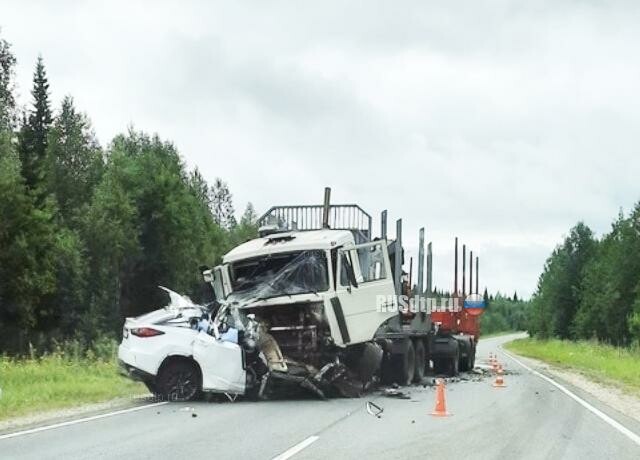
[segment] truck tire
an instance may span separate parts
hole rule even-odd
[[[198,366],[193,362],[187,359],[173,359],[162,365],[156,380],[156,394],[164,399],[171,401],[190,401],[198,398],[202,391],[202,378]]]
[[[413,379],[414,383],[420,383],[423,379],[425,374],[426,362],[426,353],[424,343],[422,340],[418,339],[415,343],[415,369]]]
[[[412,342],[410,341],[404,354],[397,355],[396,380],[399,385],[409,385],[413,381],[415,370],[415,364],[416,358],[415,349]]]
[[[415,349],[411,339],[405,339],[406,347],[402,352],[396,353],[389,352],[384,355],[382,366],[382,383],[388,385],[394,383],[401,385],[409,385],[413,380],[415,372]]]
[[[459,365],[459,370],[465,372],[470,370],[471,369],[470,365],[471,355],[471,349],[469,348],[467,352],[467,356],[463,357],[461,355]],[[462,355],[462,353],[459,354]]]
[[[472,347],[471,353],[469,358],[470,362],[469,363],[469,370],[473,370],[475,366],[476,350],[476,348],[475,343]]]
[[[449,359],[449,368],[447,374],[452,377],[459,375],[460,352],[458,348],[457,347],[454,356]]]
[[[448,372],[448,360],[446,359],[441,358],[437,358],[433,360],[433,368],[435,373],[438,374],[444,374]]]
[[[459,371],[465,372],[471,369],[471,363],[473,347],[473,343],[469,340],[458,340],[459,360]]]

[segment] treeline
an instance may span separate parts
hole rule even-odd
[[[611,344],[625,346],[640,340],[640,202],[627,217],[621,211],[608,233],[598,240],[585,224],[579,223],[572,229],[562,244],[556,248],[546,262],[544,270],[539,279],[537,290],[533,298],[529,329],[531,333],[541,337],[556,337],[564,339],[596,339]]]
[[[530,302],[518,298],[517,292],[511,297],[503,295],[499,292],[494,296],[488,296],[486,290],[484,296],[486,305],[485,312],[482,316],[481,321],[481,330],[482,334],[489,334],[498,332],[515,331],[522,331],[527,330]]]
[[[157,286],[162,285],[198,297],[201,284],[199,266],[215,264],[230,247],[255,235],[256,214],[249,203],[239,224],[235,219],[232,196],[226,184],[218,178],[211,187],[197,170],[188,171],[175,146],[157,137],[133,130],[117,136],[104,148],[99,145],[88,117],[76,108],[72,97],[66,95],[57,109],[51,106],[49,84],[43,59],[39,58],[35,66],[31,104],[25,108],[18,107],[15,100],[14,73],[16,59],[8,42],[0,38],[0,353],[23,353],[30,344],[44,349],[56,341],[72,338],[88,343],[102,335],[117,336],[124,317],[140,314],[160,305],[166,300]]]

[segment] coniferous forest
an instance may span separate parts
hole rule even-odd
[[[529,329],[532,334],[544,338],[555,337],[563,339],[594,339],[615,345],[625,346],[640,341],[640,203],[627,215],[621,212],[611,226],[611,230],[600,238],[595,238],[593,231],[582,222],[572,228],[562,244],[557,247],[548,259],[539,280],[537,290],[532,299],[530,311]]]
[[[162,285],[189,294],[197,301],[200,293],[200,266],[215,264],[230,247],[255,235],[256,215],[250,202],[238,223],[235,219],[231,193],[226,183],[219,178],[209,185],[197,169],[188,170],[176,147],[159,136],[131,129],[116,136],[107,145],[100,145],[94,134],[90,119],[74,102],[72,95],[65,95],[58,107],[51,102],[56,86],[48,80],[45,61],[41,56],[34,65],[30,104],[23,108],[16,103],[15,74],[16,58],[9,43],[0,36],[0,210],[0,353],[24,353],[31,347],[46,349],[58,342],[70,339],[89,345],[101,337],[117,337],[124,317],[137,315],[163,304],[166,295],[156,287]]]

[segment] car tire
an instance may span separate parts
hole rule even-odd
[[[200,371],[197,365],[193,362],[186,359],[172,360],[162,366],[156,380],[156,394],[164,399],[171,401],[190,401],[200,397],[202,390],[202,379]]]
[[[146,380],[143,382],[151,394],[156,395],[157,393],[157,388],[154,382],[150,380]]]

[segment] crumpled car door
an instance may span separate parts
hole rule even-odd
[[[246,372],[243,366],[242,348],[236,343],[217,339],[202,331],[196,337],[193,344],[193,357],[200,365],[202,372],[202,378],[203,390],[244,394],[246,383]]]

